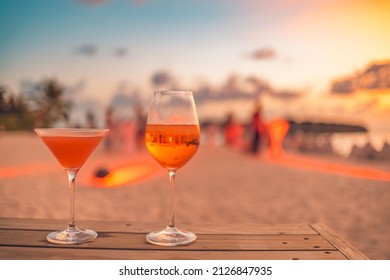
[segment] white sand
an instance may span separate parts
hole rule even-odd
[[[390,182],[361,179],[286,166],[249,156],[224,148],[213,148],[202,146],[194,158],[177,173],[176,187],[176,221],[179,227],[182,222],[205,224],[248,223],[325,223],[370,258],[375,259],[390,259]],[[169,197],[168,177],[165,171],[155,163],[145,151],[129,153],[105,153],[101,146],[91,157],[80,172],[76,194],[76,220],[114,220],[135,223],[151,222],[158,223],[163,227],[167,221]],[[0,217],[68,219],[69,213],[68,191],[65,174],[51,154],[36,135],[32,133],[2,133],[0,137],[0,171],[10,167],[18,171],[12,176],[0,178]],[[88,186],[89,179],[97,168],[103,166],[111,167],[136,161],[149,162],[157,168],[151,176],[123,187],[105,189]],[[388,162],[357,162],[362,166],[369,166],[389,171]],[[30,172],[28,168],[44,166]]]

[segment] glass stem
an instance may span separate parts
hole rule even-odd
[[[68,177],[69,184],[70,204],[70,219],[67,231],[72,231],[76,230],[75,217],[75,186],[76,176],[79,170],[80,169],[65,169],[65,171]]]
[[[175,177],[176,171],[169,170],[169,177],[171,189],[170,200],[170,210],[169,221],[168,226],[172,228],[175,227],[175,215],[174,211],[175,205]]]

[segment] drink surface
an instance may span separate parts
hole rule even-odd
[[[145,136],[146,146],[149,152],[156,161],[165,168],[169,170],[175,170],[186,164],[196,152],[198,148],[200,140],[200,129],[198,125],[149,125],[146,126],[146,132]]]
[[[73,168],[77,169],[81,167],[96,147],[102,140],[103,136],[83,136],[79,137],[75,136],[41,136],[42,141],[46,144],[53,154],[64,168]]]

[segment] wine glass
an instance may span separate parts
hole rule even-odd
[[[84,129],[62,128],[36,128],[35,131],[41,139],[46,145],[62,166],[66,173],[69,181],[70,201],[70,221],[68,226],[65,230],[53,232],[47,236],[47,241],[58,244],[77,244],[91,241],[97,237],[97,233],[95,231],[88,229],[82,230],[77,228],[75,222],[75,187],[76,175],[82,166],[101,141],[108,130],[104,129]]]
[[[186,245],[196,240],[196,235],[190,232],[178,230],[175,225],[174,197],[175,181],[176,171],[187,163],[197,151],[200,141],[200,129],[194,99],[191,91],[155,91],[151,103],[146,125],[145,140],[147,149],[154,159],[163,167],[168,170],[171,190],[170,209],[169,219],[167,227],[162,230],[149,233],[146,237],[147,241],[155,245],[168,246]]]

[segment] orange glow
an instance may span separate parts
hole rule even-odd
[[[340,32],[344,32],[348,30],[355,33],[366,34],[374,33],[374,35],[383,36],[389,29],[390,18],[389,18],[388,13],[390,6],[390,2],[386,0],[372,0],[368,1],[364,0],[338,0],[334,1],[320,1],[315,5],[310,6],[305,10],[296,18],[296,22],[299,23],[299,27],[304,27],[309,21],[316,26],[325,29],[327,24],[330,31],[335,33]],[[334,27],[339,27],[339,29],[334,29]]]
[[[81,184],[90,185],[97,187],[102,187],[109,188],[123,186],[145,178],[159,171],[161,169],[149,163],[134,163],[132,164],[124,165],[111,170],[107,176],[103,178],[91,177],[87,179],[85,175],[81,174],[80,178]],[[19,177],[31,175],[36,175],[53,171],[57,171],[61,169],[58,164],[49,163],[38,163],[20,166],[12,166],[0,168],[0,179]]]
[[[381,111],[385,112],[387,117],[389,117],[390,115],[390,90],[387,90],[387,91],[381,94],[377,93],[379,92],[374,92],[374,94],[377,94],[378,98],[378,102],[379,102],[378,106]]]
[[[75,136],[47,136],[41,135],[41,138],[54,155],[64,168],[80,168],[103,138],[103,133],[102,135],[96,136],[83,137]]]
[[[145,178],[151,175],[156,172],[156,168],[148,163],[135,163],[132,164],[121,166],[113,169],[109,171],[108,175],[102,178],[92,177],[90,182],[93,186],[107,188],[111,188],[123,186]]]
[[[145,141],[147,149],[154,159],[163,167],[170,170],[175,170],[186,164],[193,156],[196,152],[198,148],[200,140],[200,130],[198,125],[153,125],[149,124],[146,126]]]
[[[272,157],[268,158],[267,160],[274,163],[294,168],[304,169],[310,171],[317,171],[330,174],[334,174],[346,176],[363,179],[383,181],[387,181],[390,182],[390,172],[376,169],[343,164],[322,160],[311,158],[296,154],[286,154],[281,157],[276,158]]]
[[[49,163],[42,163],[38,164],[34,164],[19,166],[12,166],[4,167],[0,168],[0,178],[3,178],[2,179],[15,177],[29,175],[35,175],[39,173],[50,172],[48,171],[54,170],[58,170],[59,168],[57,164]]]
[[[289,128],[289,123],[285,120],[281,119],[277,119],[272,121],[267,124],[267,129],[269,137],[270,143],[269,152],[271,157],[278,157],[282,155],[283,155],[284,151],[283,150],[282,143],[287,132]]]

